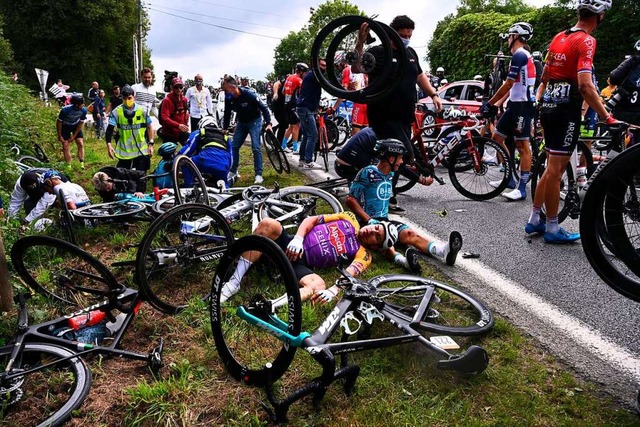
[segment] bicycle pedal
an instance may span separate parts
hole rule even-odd
[[[162,356],[164,344],[164,338],[160,338],[160,344],[151,351],[148,356],[148,361],[149,367],[153,373],[154,377],[158,377],[160,370],[163,366]]]

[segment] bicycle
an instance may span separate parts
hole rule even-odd
[[[462,291],[428,278],[402,274],[386,274],[364,281],[351,277],[343,268],[339,269],[343,277],[338,283],[345,293],[317,330],[311,333],[302,331],[302,307],[299,288],[293,268],[285,254],[276,243],[263,236],[246,236],[235,242],[221,260],[212,283],[210,305],[211,327],[218,353],[231,377],[246,384],[265,388],[268,399],[273,409],[267,409],[273,422],[285,422],[290,404],[312,393],[316,404],[322,400],[328,386],[336,379],[345,378],[345,392],[352,393],[360,366],[349,364],[347,355],[353,352],[412,342],[418,342],[436,355],[438,368],[466,374],[482,372],[488,366],[488,353],[478,345],[472,345],[463,353],[451,353],[444,348],[460,348],[448,335],[473,336],[488,332],[493,327],[493,315],[483,303]],[[298,348],[304,349],[322,366],[322,374],[280,401],[276,400],[272,384],[286,372]],[[246,251],[259,251],[261,255],[244,274],[239,291],[220,304],[221,289],[234,273],[239,260]],[[402,333],[378,338],[369,337],[375,319],[389,322]],[[339,342],[328,342],[340,327],[343,332]],[[334,356],[342,355],[339,370]],[[355,336],[356,341],[348,341],[349,336]],[[448,337],[438,337],[431,334],[444,334]],[[449,345],[438,345],[445,340]],[[269,274],[263,274],[268,265]]]
[[[335,122],[338,130],[338,137],[336,143],[331,145],[330,149],[335,150],[344,144],[351,136],[351,113],[353,105],[352,101],[345,100],[340,105],[335,114],[330,119]]]
[[[323,160],[325,172],[329,172],[329,153],[332,146],[335,146],[339,137],[339,133],[338,128],[335,122],[326,119],[326,116],[328,109],[324,107],[321,107],[316,114],[316,120],[318,137],[318,141],[315,148],[314,157],[315,162],[320,155]]]
[[[459,193],[472,200],[488,200],[502,193],[511,178],[511,168],[501,168],[499,162],[509,158],[508,154],[495,140],[475,134],[484,124],[476,117],[469,117],[428,126],[448,127],[440,132],[438,139],[428,146],[425,142],[422,133],[425,127],[415,128],[411,141],[414,157],[414,161],[407,166],[420,175],[433,177],[439,184],[444,185],[445,181],[438,177],[435,173],[435,168],[441,165],[447,168],[451,182]],[[406,191],[413,187],[418,181],[402,177],[395,189],[399,193]],[[500,185],[494,188],[489,182],[500,181]]]
[[[120,284],[102,263],[81,249],[64,241],[45,236],[27,236],[16,241],[11,251],[12,262],[23,281],[32,289],[62,303],[82,308],[69,312],[69,306],[62,317],[39,324],[29,325],[26,301],[32,296],[28,293],[19,293],[15,299],[19,309],[17,334],[9,344],[0,347],[0,395],[3,421],[15,425],[31,425],[35,422],[40,426],[61,425],[84,402],[91,385],[91,373],[83,357],[94,354],[123,357],[146,362],[156,378],[162,365],[163,339],[148,355],[119,349],[125,333],[143,304],[139,293]],[[98,319],[104,317],[98,324],[79,329],[75,329],[82,316],[91,324],[91,315]],[[112,328],[113,336],[106,338]],[[108,338],[112,340],[110,344],[105,343]]]
[[[280,175],[283,171],[289,174],[291,170],[289,162],[285,153],[275,134],[275,129],[278,125],[272,130],[267,130],[265,125],[263,127],[261,135],[262,142],[267,154],[267,156],[275,171]]]

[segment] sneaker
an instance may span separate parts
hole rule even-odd
[[[322,166],[312,161],[313,162],[305,163],[304,165],[304,169],[322,169]]]
[[[255,177],[254,184],[262,184],[264,181],[263,177],[260,175],[256,175]]]
[[[526,198],[526,192],[522,192],[518,189],[514,189],[513,191],[507,193],[503,193],[502,196],[503,196],[509,200],[514,201],[518,201],[525,200]]]
[[[292,153],[292,150],[291,149],[287,147],[283,147],[282,150],[285,153]]]
[[[498,162],[497,157],[493,156],[490,156],[488,155],[486,153],[482,159],[482,162],[488,165],[498,165]]]
[[[338,197],[347,196],[345,195],[349,194],[349,188],[345,186],[340,186],[342,187],[336,187],[331,190],[332,194]]]
[[[80,167],[81,169],[85,169],[85,164],[84,162],[80,162]]]
[[[557,233],[544,232],[544,241],[547,243],[556,244],[560,244],[571,243],[576,241],[580,239],[580,233],[570,233],[565,230],[561,227],[560,227]]]
[[[456,231],[452,231],[450,234],[448,246],[444,256],[446,264],[450,266],[454,266],[457,256],[457,255],[460,250],[462,246],[462,237],[460,233]]]
[[[494,180],[496,181],[491,181],[490,180],[489,185],[495,188],[499,187],[501,185],[502,181],[503,180]],[[517,185],[515,181],[516,180],[511,179],[508,184],[506,188],[511,189],[516,189]]]
[[[419,264],[419,260],[421,255],[420,251],[414,247],[410,247],[405,251],[405,256],[408,262],[410,271],[417,275],[421,275],[422,269]]]
[[[388,210],[391,213],[405,213],[406,211],[405,209],[396,204],[390,204]]]
[[[233,284],[229,282],[225,282],[221,290],[220,303],[224,303],[225,302],[239,291],[241,285],[237,284]]]
[[[544,222],[540,222],[538,225],[534,225],[530,223],[527,223],[524,230],[526,234],[545,234],[546,230],[546,225]]]

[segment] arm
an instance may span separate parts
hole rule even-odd
[[[224,102],[225,104],[224,114],[223,121],[223,130],[227,130],[229,126],[232,106],[231,105],[231,101],[225,98]]]
[[[61,134],[62,124],[62,119],[61,121],[58,117],[58,121],[57,119],[56,124],[57,137],[59,141],[64,143],[65,141]]]
[[[514,84],[514,80],[508,78],[501,86],[498,90],[488,102],[490,105],[494,106],[501,105],[504,100],[505,96],[508,96],[509,92]]]
[[[549,74],[548,67],[545,65],[542,76],[541,81],[541,83],[536,94],[536,102],[539,104],[542,99],[543,96],[547,86],[549,79]]]
[[[367,223],[368,223],[371,218],[364,210],[355,197],[349,194],[346,199],[346,204],[349,209],[356,215],[356,217],[362,220]]]
[[[25,218],[25,222],[30,222],[36,219],[42,215],[48,208],[56,202],[57,198],[54,194],[45,193],[38,201],[36,205],[33,209]]]
[[[597,112],[600,117],[605,118],[609,116],[609,114],[604,107],[604,106],[600,101],[600,97],[592,80],[592,74],[589,72],[583,72],[578,74],[578,86],[580,93],[587,104]]]
[[[24,190],[19,184],[19,179],[15,184],[14,189],[11,195],[9,208],[8,209],[8,218],[16,217],[23,203],[26,199],[28,195]]]
[[[268,108],[256,95],[255,99],[264,119],[264,123],[265,123],[269,126],[271,126],[271,117]]]
[[[278,80],[274,83],[273,88],[273,101],[276,101],[278,98],[278,92],[281,85],[281,82],[282,81]]]
[[[368,24],[365,21],[361,26],[358,33],[358,37],[355,48],[360,58],[362,58],[364,43],[368,36],[369,32]],[[351,72],[364,72],[361,68],[361,62],[359,61],[351,66]]]
[[[640,61],[640,57],[635,56],[629,58],[624,61],[615,69],[610,73],[610,80],[611,84],[617,86],[622,84],[632,69]]]

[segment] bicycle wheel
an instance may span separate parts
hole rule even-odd
[[[36,292],[49,296],[58,301],[71,305],[84,308],[106,297],[112,297],[124,291],[124,286],[120,285],[105,265],[85,251],[65,241],[47,236],[26,236],[16,241],[11,250],[11,257],[12,263],[17,272],[27,285]]]
[[[295,336],[300,333],[302,312],[299,288],[291,263],[275,242],[262,236],[253,235],[244,237],[235,242],[221,260],[212,284],[210,310],[212,331],[218,353],[227,370],[232,377],[249,385],[263,386],[267,379],[266,364],[271,363],[271,380],[276,381],[287,369],[294,357],[297,347],[286,341],[279,339],[272,334],[240,317],[239,313],[241,308],[283,331]],[[222,289],[235,273],[236,267],[242,258],[247,259],[257,251],[262,255],[253,262],[241,279],[239,289],[225,302],[220,303]]]
[[[41,162],[45,163],[49,163],[49,159],[42,147],[38,144],[34,142],[33,147],[34,153],[36,158],[38,158]]]
[[[205,205],[209,205],[209,201],[206,184],[199,170],[190,158],[184,155],[180,155],[174,159],[172,170],[172,174],[174,186],[174,194],[177,204],[192,203],[200,203]],[[185,173],[188,175],[186,178]]]
[[[321,157],[324,163],[324,168],[327,173],[329,169],[328,155],[329,147],[329,142],[326,127],[320,127],[318,134],[318,144],[316,153],[318,157]]]
[[[184,308],[190,299],[207,295],[210,287],[210,281],[221,257],[233,240],[233,234],[226,221],[215,208],[199,204],[191,203],[177,206],[154,220],[142,239],[136,257],[135,279],[142,292],[152,305],[167,314],[175,314]]]
[[[575,199],[577,196],[575,192],[572,188],[572,184],[575,180],[573,175],[573,171],[570,163],[566,165],[566,166],[560,182],[560,197],[558,211],[558,222],[561,223],[567,218],[569,210],[568,200],[574,201],[578,203]],[[546,169],[548,156],[546,151],[544,151],[539,154],[538,159],[532,171],[531,178],[531,186],[532,200],[534,199],[538,185],[538,183]],[[546,209],[543,204],[540,214],[541,221],[546,222]]]
[[[31,168],[43,167],[43,162],[38,158],[32,156],[26,155],[24,156],[20,156],[16,161],[20,163],[28,166]]]
[[[332,120],[328,118],[325,118],[325,124],[328,143],[327,148],[327,152],[334,148],[333,147],[337,146],[340,140],[340,132],[336,123]]]
[[[330,150],[333,150],[343,145],[351,135],[351,127],[346,117],[334,115],[331,119],[336,124],[338,132],[338,138],[336,144],[331,145]]]
[[[146,207],[143,203],[131,201],[132,200],[121,200],[123,201],[110,202],[93,205],[84,206],[76,209],[70,212],[76,217],[84,219],[114,219],[123,220],[145,211]]]
[[[488,161],[484,159],[508,159],[507,154],[498,143],[488,138],[476,136],[472,139],[474,150],[470,150],[464,141],[452,150],[449,156],[449,177],[456,190],[466,197],[473,200],[488,200],[500,194],[507,186],[512,173],[508,167],[502,168],[495,161]],[[493,181],[501,181],[500,185],[496,188],[489,184]]]
[[[403,193],[409,190],[414,187],[417,183],[417,180],[413,180],[400,174],[399,175],[396,187],[396,190],[395,188],[397,194]]]
[[[369,282],[377,285],[377,296],[385,302],[385,308],[392,309],[394,313],[408,321],[412,319],[425,294],[428,290],[433,289],[434,296],[429,304],[424,316],[415,328],[430,332],[450,335],[467,336],[483,334],[492,329],[494,322],[493,315],[486,305],[474,297],[458,289],[434,280],[416,276],[397,274],[390,274],[376,277]]]
[[[305,186],[294,186],[284,188],[269,198],[265,202],[260,208],[258,215],[260,220],[268,217],[278,220],[286,230],[295,230],[305,218],[312,216],[342,212],[343,208],[339,200],[329,193],[323,190],[317,188]]]
[[[30,343],[25,346],[15,361],[11,361],[12,344],[0,348],[0,369],[2,369],[0,390],[2,425],[20,425],[57,426],[62,425],[83,402],[87,396],[91,385],[91,374],[89,369],[81,358],[77,357],[58,362],[57,361],[73,355],[72,351],[53,345],[37,343]],[[48,367],[10,379],[6,378],[50,363]],[[5,372],[8,365],[13,362],[9,371]]]
[[[266,129],[261,135],[262,142],[267,154],[267,156],[274,169],[278,174],[282,173],[283,169],[283,164],[282,166],[279,150],[279,145],[277,139],[274,134]]]
[[[640,302],[640,273],[638,265],[640,245],[639,241],[640,231],[638,222],[640,211],[638,196],[640,178],[638,164],[640,160],[639,145],[623,152],[605,166],[591,184],[583,200],[580,222],[581,242],[589,263],[604,282],[616,291],[628,298]],[[609,243],[603,238],[600,225],[603,221]]]

